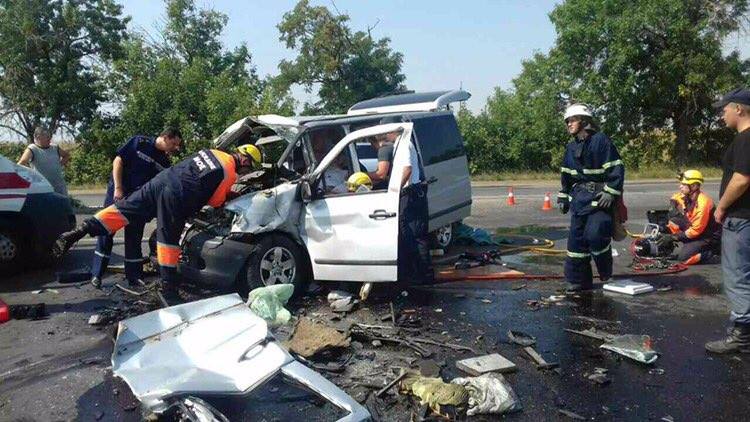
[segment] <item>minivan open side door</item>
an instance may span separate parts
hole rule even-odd
[[[388,282],[397,280],[398,235],[400,184],[403,168],[393,167],[387,189],[362,192],[328,195],[314,199],[305,205],[303,226],[301,233],[311,259],[314,278],[320,280],[368,282]],[[353,143],[365,140],[373,136],[399,131],[400,135],[395,142],[394,162],[400,162],[395,158],[408,153],[408,147],[412,134],[412,123],[397,123],[371,127],[353,132],[344,137],[325,157],[308,178],[313,186],[338,156]]]

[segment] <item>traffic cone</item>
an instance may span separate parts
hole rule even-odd
[[[507,201],[507,205],[512,206],[516,205],[514,193],[513,191],[513,187],[509,187]]]
[[[10,315],[8,306],[0,298],[0,323],[4,323],[10,319]]]
[[[542,209],[544,211],[548,211],[552,210],[552,206],[551,201],[550,192],[546,192],[545,194],[544,201]]]

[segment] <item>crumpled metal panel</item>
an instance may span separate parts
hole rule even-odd
[[[298,362],[272,338],[264,320],[254,314],[237,294],[229,294],[157,310],[120,322],[112,359],[113,372],[128,384],[136,397],[153,412],[161,414],[167,407],[165,401],[174,396],[209,394],[243,394],[249,392],[280,372],[296,380],[339,407],[350,412],[342,421],[369,421],[370,415],[363,407],[329,381]]]
[[[296,199],[297,184],[287,182],[272,188],[245,195],[226,204],[225,209],[234,212],[236,215],[233,221],[231,231],[233,233],[245,233],[256,234],[278,230],[288,233],[298,240],[300,231],[300,220],[303,204]]]

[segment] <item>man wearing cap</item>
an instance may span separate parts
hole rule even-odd
[[[571,211],[571,221],[564,272],[567,283],[567,291],[571,292],[593,289],[593,276],[590,261],[594,261],[601,281],[605,282],[611,277],[613,265],[611,247],[613,224],[613,208],[622,197],[624,180],[624,166],[616,147],[606,135],[598,131],[589,107],[583,104],[573,104],[566,109],[564,119],[569,134],[575,139],[567,145],[561,168],[561,189],[558,195],[558,207],[563,214]]]
[[[676,258],[687,265],[714,262],[714,258],[720,253],[721,227],[714,219],[714,203],[711,197],[700,189],[705,179],[699,170],[687,170],[679,176],[679,192],[673,195],[670,201],[671,205],[670,218],[666,228],[674,241],[683,243]]]
[[[723,281],[724,289],[731,306],[730,319],[731,325],[725,338],[705,344],[706,350],[712,353],[750,353],[750,192],[748,188],[750,184],[750,91],[743,89],[737,89],[725,95],[714,107],[722,109],[722,118],[727,127],[737,131],[723,158],[723,174],[720,189],[720,199],[714,215],[715,221],[723,225],[721,245]]]

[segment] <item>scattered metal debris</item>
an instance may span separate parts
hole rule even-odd
[[[536,342],[536,338],[530,335],[520,331],[513,330],[509,330],[507,333],[508,337],[511,342],[524,347],[534,345]]]
[[[565,409],[558,409],[558,412],[563,415],[574,420],[587,420],[586,418],[578,414],[571,411],[569,411]]]
[[[279,372],[349,413],[342,421],[364,421],[370,418],[369,412],[349,396],[329,381],[293,358],[271,335],[264,320],[253,313],[238,295],[230,294],[183,304],[151,312],[120,322],[112,359],[112,371],[128,384],[136,397],[153,413],[162,414],[169,406],[175,392],[189,392],[196,395],[209,394],[244,395],[261,385]],[[162,356],[170,356],[167,361]]]
[[[551,363],[547,362],[533,347],[524,347],[523,350],[525,353],[533,362],[539,370],[553,369],[559,366],[557,362]]]

